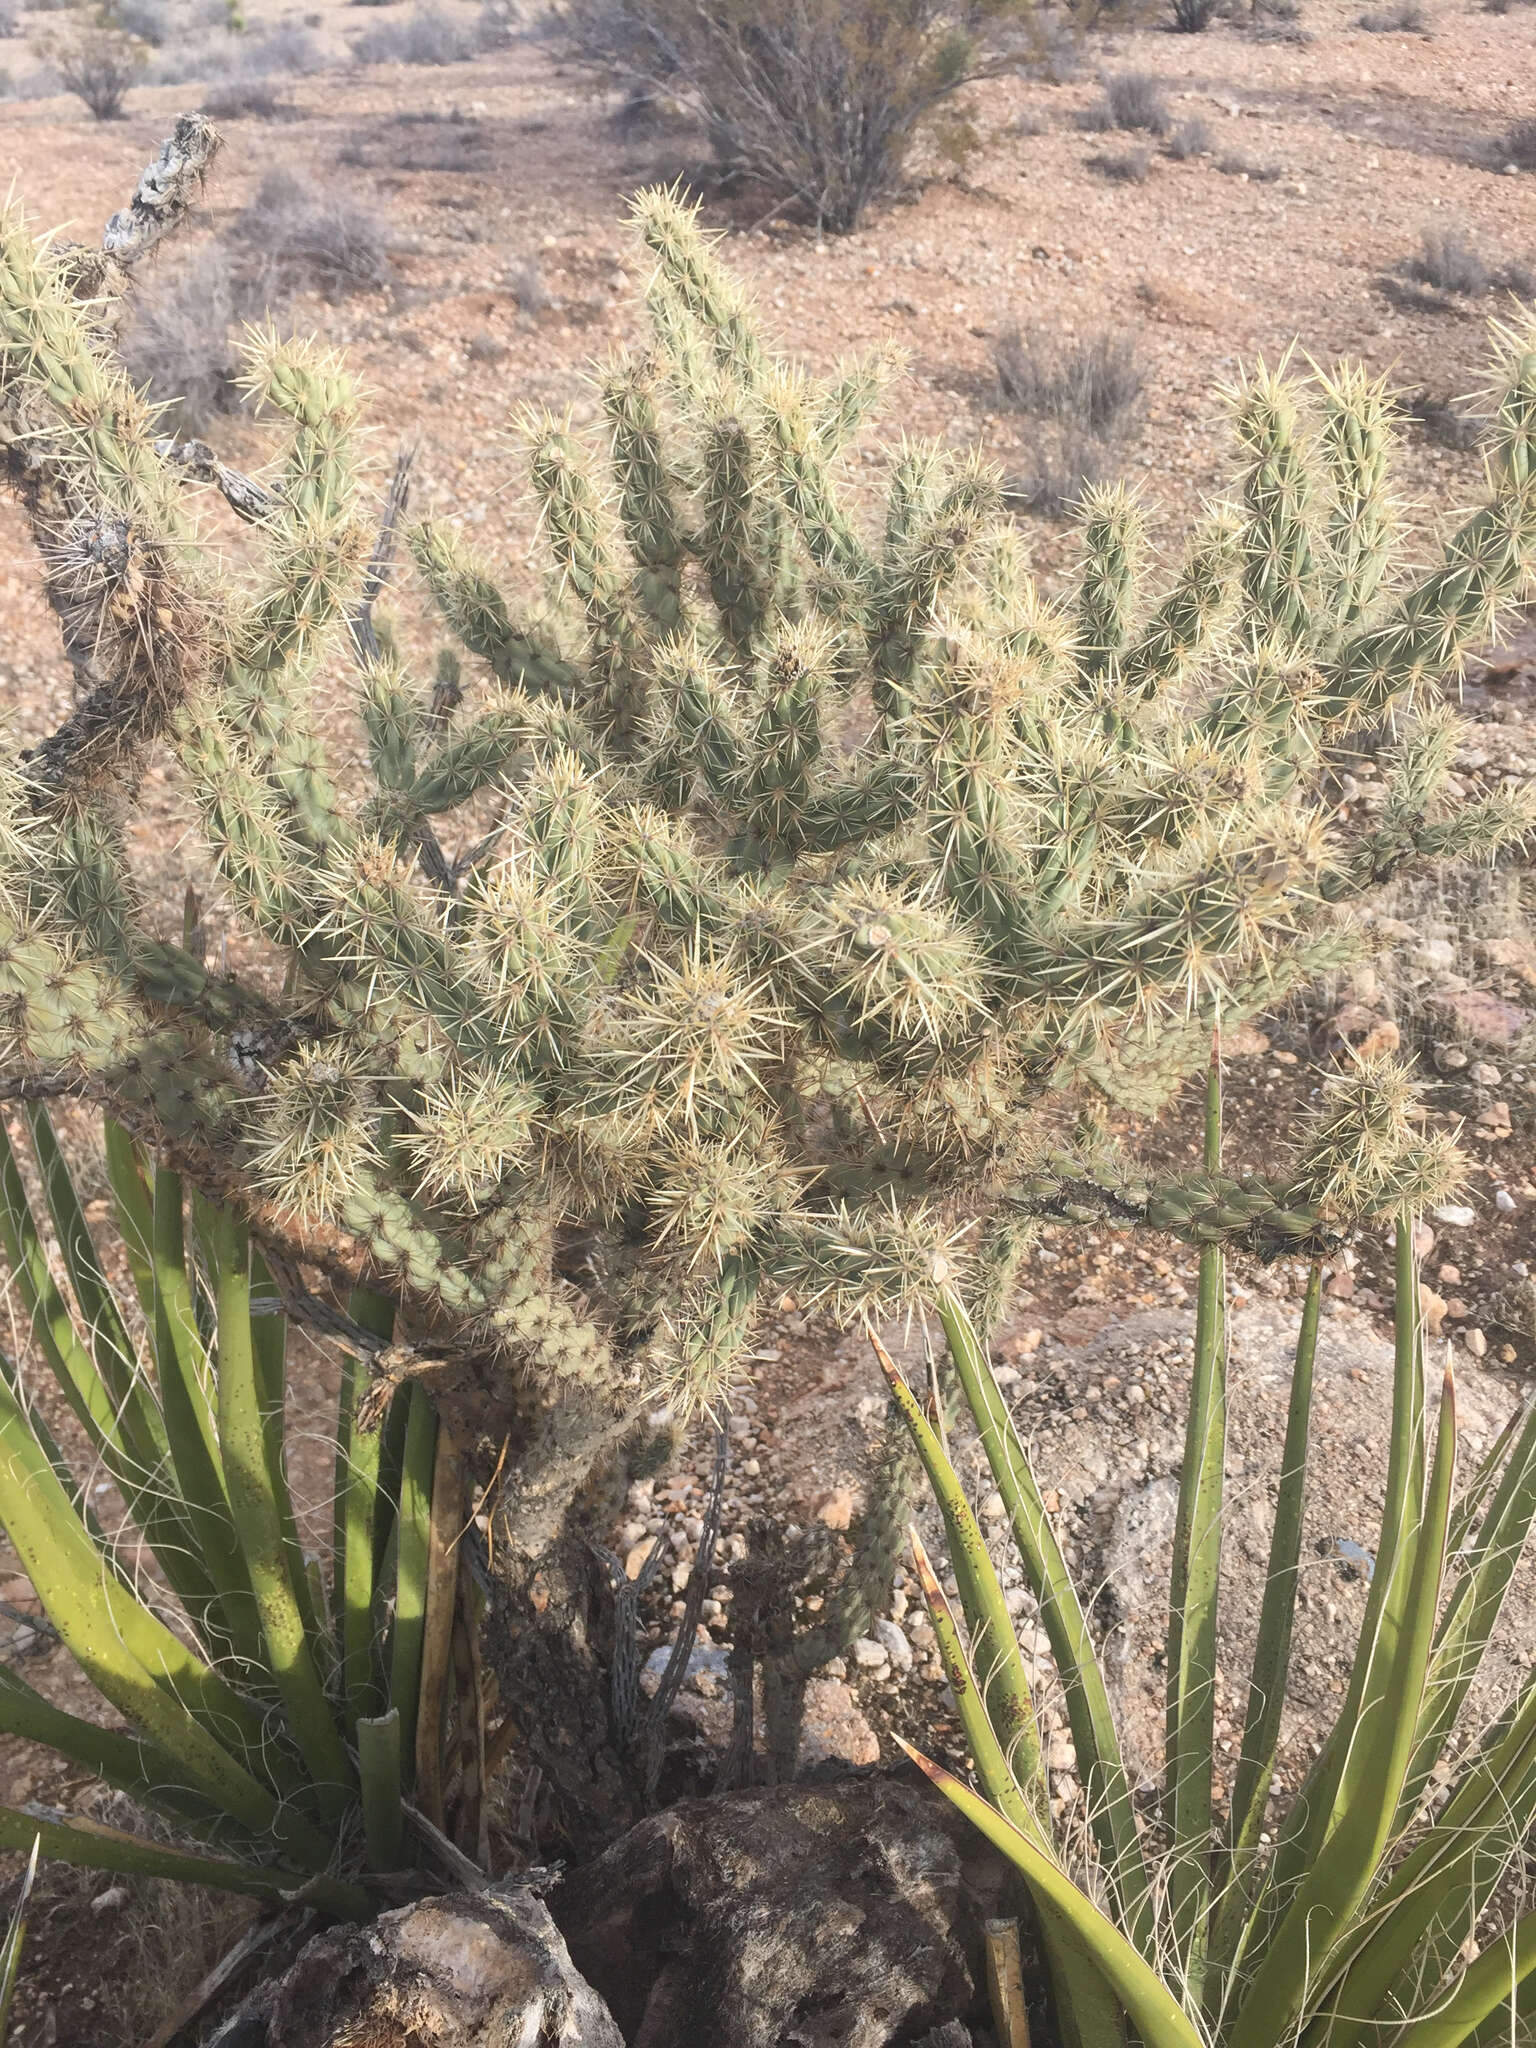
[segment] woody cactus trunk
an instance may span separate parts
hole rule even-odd
[[[1036,1215],[1114,1214],[1264,1252],[1313,1248],[1356,1209],[1432,1189],[1444,1161],[1372,1098],[1263,1181],[1196,1172],[1160,1182],[1110,1154],[1091,1111],[1096,1096],[1156,1100],[1206,1057],[1211,1020],[1246,1015],[1350,952],[1349,906],[1408,860],[1492,858],[1532,821],[1524,795],[1453,805],[1445,786],[1457,730],[1439,687],[1528,586],[1536,544],[1536,336],[1528,320],[1494,337],[1488,494],[1427,567],[1405,557],[1393,512],[1389,395],[1354,369],[1303,380],[1254,369],[1229,394],[1239,454],[1233,490],[1157,577],[1139,499],[1117,487],[1086,499],[1069,588],[1043,596],[985,463],[921,442],[889,447],[875,504],[845,457],[899,366],[883,352],[814,379],[772,355],[687,209],[660,191],[634,205],[651,337],[601,373],[602,432],[584,441],[561,419],[518,416],[551,575],[543,603],[524,603],[446,518],[406,527],[393,496],[383,524],[346,364],[315,343],[249,338],[248,388],[287,441],[263,480],[166,439],[114,356],[113,331],[134,264],[186,210],[217,146],[205,122],[184,120],[97,252],[34,237],[13,203],[0,226],[0,448],[29,516],[80,694],[64,726],[5,770],[0,838],[0,979],[8,1091],[91,1095],[212,1197],[239,1205],[293,1309],[429,1388],[495,1494],[491,1655],[566,1793],[599,1799],[603,1741],[572,1501],[648,1405],[724,1408],[760,1315],[789,1299],[853,1324],[959,1283],[985,1318]],[[157,762],[201,832],[239,965],[212,965],[134,878],[126,826]],[[396,529],[459,652],[422,679],[374,612]],[[1393,730],[1387,806],[1363,832],[1339,823],[1330,776],[1359,734]],[[399,1304],[392,1349],[345,1323],[336,1289],[363,1277]],[[252,528],[244,567],[204,539],[204,493],[220,490]],[[329,710],[343,678],[366,746]]]

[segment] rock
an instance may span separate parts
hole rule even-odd
[[[1506,1048],[1512,1046],[1536,1018],[1536,1013],[1486,991],[1469,989],[1437,994],[1431,998],[1431,1006],[1451,1021],[1461,1036],[1481,1045]]]
[[[913,1651],[907,1636],[895,1621],[880,1616],[872,1625],[874,1638],[886,1653],[893,1669],[900,1674],[909,1673],[913,1662]]]
[[[702,1677],[720,1687],[728,1683],[728,1665],[729,1645],[695,1644],[689,1654],[683,1680],[684,1685],[695,1685]],[[641,1690],[648,1696],[654,1696],[672,1653],[672,1644],[662,1644],[652,1651],[643,1666],[640,1681]]]
[[[881,1750],[875,1731],[859,1709],[849,1686],[839,1679],[813,1678],[806,1687],[802,1729],[801,1768],[832,1761],[860,1767],[878,1762]]]
[[[814,1518],[835,1532],[846,1532],[850,1527],[854,1511],[854,1496],[848,1488],[839,1488],[825,1496],[814,1509]]]
[[[308,1943],[285,1973],[263,1985],[217,2033],[210,2048],[341,2048],[341,2044],[429,2043],[437,2048],[624,2048],[623,2038],[603,1998],[579,1974],[545,1903],[523,1885],[512,1880],[483,1892],[428,1899],[383,1915],[369,1925],[332,1927]]]
[[[1131,1778],[1157,1780],[1163,1770],[1164,1651],[1172,1541],[1177,1513],[1177,1464],[1188,1395],[1176,1387],[1144,1480],[1129,1484],[1111,1515],[1095,1515],[1089,1468],[1107,1454],[1116,1479],[1131,1472],[1149,1410],[1117,1411],[1108,1404],[1064,1416],[1050,1388],[1018,1414],[1043,1492],[1060,1496],[1058,1535],[1078,1556],[1073,1572],[1080,1586],[1103,1590],[1092,1611]],[[1305,1529],[1306,1565],[1279,1769],[1289,1779],[1308,1768],[1310,1745],[1330,1729],[1340,1704],[1334,1689],[1341,1640],[1358,1632],[1368,1585],[1345,1545],[1375,1549],[1386,1473],[1393,1369],[1390,1333],[1352,1305],[1331,1304],[1322,1324],[1318,1349]],[[1221,1710],[1241,1718],[1264,1583],[1299,1313],[1297,1304],[1255,1300],[1230,1312],[1228,1472],[1218,1656],[1225,1677]],[[1072,1363],[1084,1378],[1144,1369],[1150,1386],[1162,1358],[1177,1358],[1190,1329],[1190,1315],[1159,1309],[1125,1318]],[[1536,1637],[1536,1583],[1511,1586],[1505,1620],[1489,1648],[1462,1723],[1470,1734],[1519,1677],[1516,1650]],[[1458,1420],[1473,1463],[1506,1423],[1517,1398],[1487,1368],[1464,1338],[1456,1346]],[[1446,1302],[1443,1335],[1458,1327],[1453,1311],[1468,1305],[1455,1296]],[[1330,1599],[1338,1622],[1325,1619]]]
[[[1501,1187],[1495,1191],[1495,1200],[1496,1208],[1503,1214],[1513,1213],[1518,1206],[1515,1198],[1508,1189]]]
[[[1007,1510],[1001,1493],[995,1489],[987,1492],[980,1505],[980,1513],[983,1520],[990,1521],[1000,1521],[1006,1518]]]
[[[1480,1359],[1486,1355],[1488,1348],[1488,1341],[1484,1332],[1479,1328],[1474,1327],[1464,1333],[1464,1344],[1473,1357]]]
[[[981,1928],[1007,1883],[1003,1861],[929,1787],[883,1777],[780,1787],[679,1804],[643,1822],[595,1861],[570,1875],[551,1901],[578,1968],[604,1995],[633,2048],[782,2048],[790,2042],[816,2048],[884,2048],[892,2041],[910,2041],[984,2006]]]
[[[860,1637],[852,1643],[852,1655],[856,1666],[861,1669],[873,1669],[885,1666],[889,1662],[888,1653],[881,1642],[871,1637]]]

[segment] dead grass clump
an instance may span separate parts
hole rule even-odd
[[[1483,437],[1484,423],[1480,418],[1463,410],[1452,399],[1436,397],[1424,390],[1403,398],[1400,402],[1401,416],[1409,423],[1417,427],[1432,444],[1460,453],[1471,452],[1478,447]]]
[[[169,407],[168,422],[179,432],[200,436],[217,415],[233,410],[238,402],[239,359],[233,337],[242,295],[227,250],[218,242],[207,245],[167,279],[157,277],[155,287],[137,298],[122,350],[126,368],[136,384],[147,386],[153,399]]]
[[[1425,226],[1421,231],[1421,253],[1409,263],[1409,274],[1416,280],[1440,290],[1470,296],[1482,295],[1489,290],[1493,280],[1488,269],[1463,230],[1458,227]]]
[[[1150,171],[1151,153],[1145,146],[1122,152],[1097,151],[1085,159],[1086,166],[1112,182],[1144,183]]]
[[[296,290],[311,288],[332,300],[383,286],[389,280],[388,237],[384,221],[376,212],[343,196],[322,196],[287,170],[274,170],[265,177],[254,201],[234,222],[228,234],[246,273],[248,292],[277,301]]]
[[[454,111],[445,114],[432,112],[405,114],[355,130],[338,149],[337,163],[365,169],[417,173],[476,173],[490,169],[492,161],[489,139],[481,121],[471,116]]]
[[[1278,182],[1283,175],[1281,167],[1260,162],[1240,154],[1228,154],[1217,159],[1216,168],[1220,173],[1253,183],[1264,184]]]
[[[1493,155],[1498,169],[1510,164],[1523,171],[1536,171],[1536,117],[1522,119],[1514,123],[1494,147]]]
[[[1074,342],[1040,328],[1022,329],[1016,326],[999,336],[994,348],[994,359],[1003,396],[1019,411],[1076,427],[1102,440],[1126,436],[1138,416],[1145,389],[1145,376],[1136,346],[1129,336],[1105,332]]]
[[[1401,0],[1401,4],[1363,13],[1357,18],[1356,27],[1371,33],[1406,33],[1421,34],[1427,31],[1428,19],[1418,0]]]
[[[1088,490],[1110,481],[1114,472],[1105,443],[1065,427],[1047,426],[1034,450],[1032,467],[1004,478],[1003,499],[1008,508],[1059,521],[1070,517]]]
[[[1215,139],[1209,124],[1200,116],[1185,119],[1171,132],[1165,144],[1166,154],[1175,161],[1187,161],[1215,154]]]
[[[1129,131],[1143,131],[1158,137],[1168,134],[1173,126],[1173,117],[1158,80],[1149,73],[1133,71],[1106,76],[1104,80],[1104,112],[1107,116],[1106,126]]]
[[[377,24],[352,40],[353,55],[363,64],[394,63],[413,65],[445,66],[474,57],[480,48],[475,34],[436,8],[428,6],[418,8],[406,21]]]
[[[1170,26],[1178,33],[1201,33],[1208,29],[1218,12],[1218,0],[1171,0],[1170,15]]]
[[[280,98],[277,88],[269,78],[237,71],[221,82],[209,88],[203,96],[202,111],[214,120],[252,119],[266,121],[293,118],[298,110]]]

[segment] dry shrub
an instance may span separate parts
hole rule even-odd
[[[1167,155],[1175,161],[1188,161],[1215,154],[1215,138],[1209,125],[1203,118],[1196,116],[1184,120],[1170,134],[1165,145]]]
[[[467,60],[477,54],[481,46],[475,31],[460,24],[432,6],[418,8],[405,22],[380,22],[352,40],[351,48],[358,62],[442,66]]]
[[[1150,150],[1144,147],[1122,152],[1095,152],[1085,160],[1086,166],[1112,182],[1129,183],[1144,183],[1149,173],[1151,160]]]
[[[222,82],[210,88],[203,97],[202,111],[215,120],[254,119],[269,121],[294,117],[297,109],[281,99],[277,89],[269,78],[237,70]]]
[[[205,244],[190,260],[138,300],[122,348],[125,366],[136,383],[148,387],[152,397],[169,408],[168,419],[179,431],[200,435],[216,415],[231,410],[237,401],[238,355],[233,338],[242,296],[235,270],[222,243]]]
[[[284,169],[267,174],[253,202],[230,228],[230,241],[243,265],[245,296],[272,302],[300,289],[313,289],[332,300],[384,286],[389,279],[388,236],[380,215],[341,195],[326,196]]]
[[[1416,0],[1403,0],[1403,4],[1363,13],[1357,18],[1356,27],[1371,33],[1425,33],[1429,24],[1423,8]]]
[[[623,83],[667,94],[703,120],[723,174],[758,184],[783,205],[801,210],[828,232],[852,231],[870,204],[893,193],[921,135],[958,160],[975,140],[958,95],[967,84],[1003,63],[1045,62],[1050,52],[1031,0],[569,0],[563,18],[583,54]]]
[[[104,6],[40,40],[39,53],[57,70],[63,87],[80,99],[99,122],[123,117],[128,92],[146,68],[149,52],[144,42],[118,25],[113,9]]]
[[[405,114],[357,129],[345,140],[336,157],[339,163],[361,168],[402,172],[471,173],[488,169],[492,161],[489,139],[482,121],[455,110],[445,114],[432,112]]]
[[[1074,342],[1042,329],[1021,330],[1015,327],[1000,335],[993,352],[1002,394],[1013,406],[1040,422],[1041,432],[1033,451],[1033,468],[1008,480],[1007,495],[1016,507],[1057,518],[1067,515],[1089,487],[1107,481],[1115,471],[1119,446],[1135,431],[1145,387],[1144,372],[1134,343],[1126,336],[1103,332]]]
[[[1106,77],[1104,82],[1106,125],[1122,130],[1143,131],[1159,137],[1166,135],[1173,127],[1173,117],[1158,80],[1150,74],[1133,71]]]
[[[1421,254],[1408,265],[1412,277],[1439,290],[1472,296],[1481,295],[1489,289],[1492,281],[1489,271],[1462,228],[1455,227],[1426,226],[1421,231]]]

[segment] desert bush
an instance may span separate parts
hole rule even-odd
[[[1002,392],[1009,403],[1034,416],[1062,420],[1102,439],[1124,436],[1135,421],[1145,389],[1145,376],[1134,341],[1128,336],[1104,332],[1073,342],[1045,329],[1007,329],[994,344],[994,359]]]
[[[1044,51],[1029,0],[870,0],[661,0],[569,0],[563,18],[581,52],[621,80],[664,93],[701,117],[723,172],[749,179],[833,233],[855,229],[867,206],[896,190],[917,141],[925,136],[942,150],[963,151],[969,134],[957,93],[996,64]]]
[[[1418,0],[1402,0],[1402,4],[1363,13],[1357,18],[1356,27],[1371,33],[1424,33],[1428,26],[1428,19]]]
[[[385,221],[369,207],[340,195],[322,196],[314,186],[283,169],[267,173],[253,202],[237,218],[229,230],[229,243],[243,269],[242,295],[249,304],[279,301],[296,289],[311,288],[332,299],[383,286],[389,280],[388,239]]]
[[[250,74],[301,77],[321,74],[331,68],[331,60],[320,42],[307,28],[295,23],[283,23],[262,35],[242,37],[239,46],[239,68]]]
[[[1510,164],[1523,171],[1536,171],[1536,117],[1515,121],[1495,145],[1492,153],[1496,165],[1501,168]]]
[[[1408,266],[1414,278],[1439,290],[1468,295],[1481,295],[1490,288],[1492,281],[1488,268],[1472,245],[1465,231],[1458,227],[1425,226],[1421,231],[1421,252]]]
[[[215,418],[238,404],[239,354],[232,334],[249,309],[239,278],[222,242],[199,250],[176,274],[156,279],[156,289],[136,301],[122,344],[124,366],[136,383],[148,389],[157,403],[169,407],[168,419],[178,430],[195,435],[205,432]]]
[[[354,131],[338,151],[337,162],[362,168],[417,172],[470,172],[486,169],[492,160],[488,136],[481,121],[465,114],[407,114]]]
[[[214,120],[253,119],[269,121],[287,118],[294,113],[293,107],[282,100],[270,77],[248,73],[242,69],[234,70],[225,80],[207,89],[202,98],[202,111]]]
[[[1104,2048],[1128,2025],[1148,2048],[1272,2048],[1304,2039],[1389,2039],[1453,2048],[1521,2039],[1522,1983],[1536,1966],[1531,1916],[1518,1914],[1525,1840],[1536,1817],[1536,1677],[1528,1677],[1478,1743],[1457,1736],[1457,1723],[1528,1540],[1536,1498],[1536,1412],[1523,1405],[1458,1498],[1455,1491],[1456,1393],[1448,1366],[1434,1413],[1414,1242],[1416,1203],[1443,1197],[1458,1171],[1454,1157],[1413,1129],[1414,1092],[1404,1071],[1377,1060],[1332,1081],[1306,1138],[1314,1172],[1327,1182],[1341,1224],[1397,1209],[1393,1401],[1383,1505],[1362,1624],[1333,1725],[1289,1806],[1273,1813],[1275,1760],[1289,1697],[1323,1270],[1313,1261],[1298,1332],[1279,1488],[1239,1748],[1216,1737],[1227,1413],[1226,1253],[1214,1242],[1201,1253],[1194,1351],[1168,1599],[1164,1780],[1156,1825],[1138,1810],[1122,1755],[1108,1678],[1025,1446],[993,1375],[984,1337],[954,1288],[939,1296],[950,1359],[990,1468],[1064,1693],[1083,1811],[1056,1821],[1028,1671],[988,1549],[942,1440],[889,1360],[880,1354],[943,1513],[957,1599],[947,1600],[919,1543],[914,1558],[981,1791],[922,1757],[921,1766],[1021,1871],[1033,1897],[1066,2048]],[[1223,1183],[1219,1066],[1212,1058],[1204,1156],[1211,1185]]]
[[[1085,160],[1085,165],[1112,182],[1127,183],[1144,183],[1151,167],[1151,153],[1146,147],[1126,151],[1118,152],[1101,151],[1090,154]]]
[[[1042,424],[1030,450],[1030,466],[1004,476],[1003,499],[1009,509],[1063,522],[1079,514],[1093,492],[1112,483],[1118,472],[1118,449],[1112,444],[1062,422],[1047,421]]]
[[[1170,0],[1170,24],[1177,33],[1201,33],[1208,29],[1218,12],[1219,0]]]
[[[1141,130],[1159,137],[1167,134],[1173,125],[1172,116],[1159,81],[1150,74],[1132,71],[1108,76],[1104,81],[1104,108],[1108,125],[1121,130]]]
[[[149,57],[144,43],[117,25],[112,8],[104,6],[40,40],[39,52],[58,73],[65,89],[83,101],[96,120],[116,120],[123,115],[128,92],[144,71]]]
[[[1215,138],[1210,126],[1203,118],[1197,116],[1181,121],[1168,137],[1165,146],[1168,156],[1177,161],[1187,161],[1214,154],[1216,145]]]
[[[1493,857],[1536,819],[1528,794],[1461,800],[1434,685],[1528,588],[1536,549],[1536,350],[1524,325],[1499,341],[1487,494],[1425,568],[1403,561],[1392,513],[1390,406],[1363,373],[1234,378],[1235,484],[1164,575],[1147,546],[1147,509],[1123,488],[1090,495],[1060,597],[1034,583],[990,468],[941,444],[904,443],[874,509],[839,469],[896,370],[884,355],[814,378],[771,356],[689,210],[652,191],[633,210],[651,332],[601,372],[595,434],[540,413],[521,425],[550,595],[526,604],[447,516],[404,527],[410,564],[459,647],[434,681],[372,619],[399,503],[376,541],[358,395],[339,357],[265,332],[246,337],[247,383],[284,435],[269,486],[210,473],[257,524],[248,572],[200,545],[184,505],[189,471],[123,376],[58,247],[9,210],[0,237],[0,358],[51,597],[80,677],[75,709],[0,782],[0,1072],[36,1090],[86,1091],[258,1240],[291,1305],[379,1366],[381,1392],[425,1375],[493,1459],[498,1681],[528,1743],[527,1698],[554,1724],[538,1761],[574,1800],[615,1741],[593,1672],[590,1557],[575,1507],[591,1472],[661,1400],[680,1416],[726,1402],[765,1313],[789,1295],[846,1327],[928,1301],[951,1282],[995,1298],[1035,1217],[1095,1211],[1302,1256],[1333,1241],[1313,1147],[1237,1183],[1169,1163],[1144,1176],[1103,1139],[1102,1105],[1160,1102],[1205,1060],[1209,1028],[1269,1006],[1359,944],[1352,906],[1416,860]],[[169,938],[134,874],[136,793],[152,769],[171,776],[238,937],[225,954]],[[775,1678],[789,1694],[867,1618],[905,1526],[908,1457],[889,1424],[849,1572]],[[212,139],[186,122],[148,180],[157,201],[108,230],[119,280],[195,191]],[[1400,736],[1380,814],[1340,819],[1334,750],[1392,719]],[[345,1304],[362,1277],[396,1312],[389,1350]]]
[[[1476,448],[1483,438],[1485,423],[1453,400],[1421,391],[1401,399],[1401,411],[1405,420],[1419,427],[1432,443],[1456,452],[1468,452]]]
[[[520,10],[515,0],[483,0],[477,15],[474,34],[477,49],[488,53],[511,47],[516,40],[521,24]]]
[[[429,6],[417,8],[407,20],[377,24],[351,40],[352,52],[359,62],[442,66],[466,60],[478,52],[476,33],[440,10]]]
[[[112,0],[111,13],[116,25],[151,48],[159,48],[171,35],[174,17],[168,0]]]
[[[1216,169],[1220,174],[1245,179],[1252,183],[1268,184],[1278,182],[1284,174],[1282,167],[1261,162],[1238,153],[1220,155],[1216,161]]]

